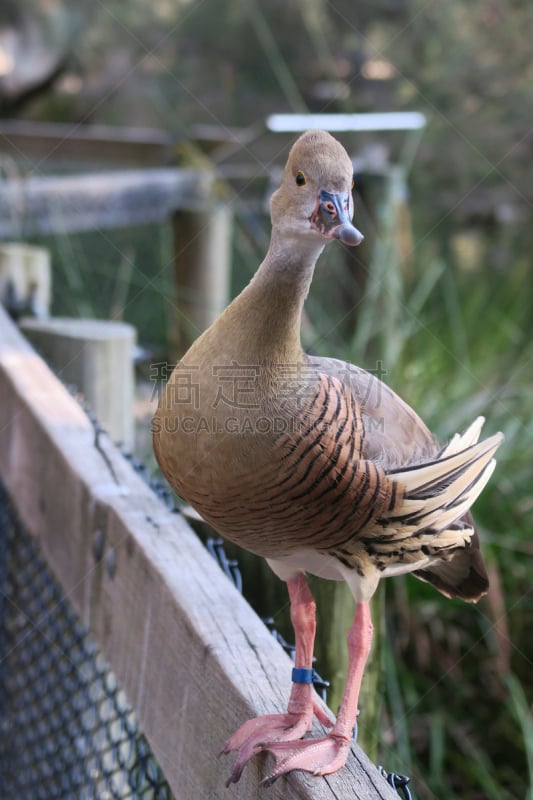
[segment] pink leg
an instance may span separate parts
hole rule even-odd
[[[311,772],[316,775],[325,775],[336,771],[344,765],[348,755],[357,714],[359,693],[365,666],[370,650],[373,630],[371,621],[369,604],[365,602],[357,605],[354,621],[348,633],[349,666],[345,690],[335,725],[327,736],[322,739],[298,741],[290,743],[278,742],[265,744],[263,748],[273,753],[276,759],[276,766],[269,776],[263,781],[263,785],[269,785],[281,775],[295,769],[299,769]]]
[[[295,667],[308,669],[312,668],[315,635],[316,629],[316,605],[304,575],[299,572],[296,577],[288,580],[287,585],[289,596],[291,621],[295,636]],[[311,726],[313,707],[313,698],[314,690],[311,684],[293,683],[287,710],[289,714],[305,714],[309,716],[309,729]],[[317,704],[318,713],[323,714]]]
[[[318,703],[312,684],[294,683],[292,688],[286,713],[261,716],[246,722],[232,735],[223,748],[222,753],[238,750],[237,758],[227,784],[238,781],[245,765],[254,755],[274,743],[284,743],[299,739],[310,729],[314,712],[323,724],[330,726],[331,722]],[[316,606],[303,573],[298,573],[295,577],[288,580],[287,585],[290,599],[291,619],[295,635],[295,666],[309,670],[312,666],[313,651],[316,623],[315,616]]]

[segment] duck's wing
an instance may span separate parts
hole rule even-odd
[[[335,377],[348,387],[351,395],[360,410],[364,430],[363,457],[380,464],[386,471],[435,459],[442,449],[423,421],[396,393],[380,380],[378,376],[356,366],[337,359],[311,357],[311,363],[320,371]]]
[[[365,458],[379,463],[386,472],[415,464],[421,464],[439,457],[449,456],[475,444],[478,440],[484,420],[480,417],[462,434],[456,434],[446,446],[440,446],[423,421],[396,393],[380,380],[378,376],[340,360],[325,358],[311,358],[312,364],[321,371],[336,377],[344,383],[360,411],[364,434],[360,454]],[[479,537],[471,514],[467,511],[459,521],[460,525],[474,532],[464,548],[455,552],[452,558],[413,572],[419,578],[430,583],[444,595],[474,602],[487,592],[489,582],[479,543]]]

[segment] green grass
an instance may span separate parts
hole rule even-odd
[[[528,769],[528,786],[525,800],[533,800],[533,718],[531,712],[531,704],[527,701],[525,689],[518,679],[513,673],[508,673],[506,682],[509,694],[508,699],[508,703],[511,715],[517,723],[520,729],[525,747]]]

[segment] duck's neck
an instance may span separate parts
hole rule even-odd
[[[303,306],[309,290],[316,262],[325,245],[319,240],[306,241],[303,237],[291,240],[285,233],[281,235],[274,228],[267,255],[250,283],[228,309],[229,322],[240,337],[239,348],[243,354],[250,358],[257,357],[279,363],[295,362],[302,358],[300,332]]]

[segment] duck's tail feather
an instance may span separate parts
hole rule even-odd
[[[419,529],[432,528],[436,531],[443,531],[463,516],[475,501],[491,476],[496,463],[493,457],[503,438],[502,434],[496,434],[482,442],[470,445],[463,449],[455,451],[460,440],[455,440],[450,454],[445,450],[443,455],[434,461],[405,468],[392,470],[387,473],[401,489],[401,500],[387,516],[388,524],[396,522]]]
[[[480,551],[478,538],[469,510],[490,478],[495,466],[494,454],[503,440],[502,434],[496,434],[481,442],[477,442],[484,419],[479,418],[461,435],[456,435],[435,460],[387,472],[388,478],[393,480],[396,487],[393,505],[379,523],[390,532],[386,535],[412,547],[416,541],[420,552],[426,556],[426,563],[413,573],[420,578],[430,582],[445,595],[475,601],[487,591],[488,579]]]
[[[479,416],[462,434],[456,433],[447,445],[442,450],[440,454],[440,458],[449,456],[461,451],[477,443],[485,420],[484,416]]]
[[[478,533],[473,529],[470,541],[466,543],[464,547],[456,550],[450,560],[436,562],[422,569],[414,571],[413,575],[424,581],[432,584],[436,589],[447,597],[457,597],[465,601],[475,602],[488,592],[489,580],[479,545]],[[466,514],[472,522],[470,514]]]

